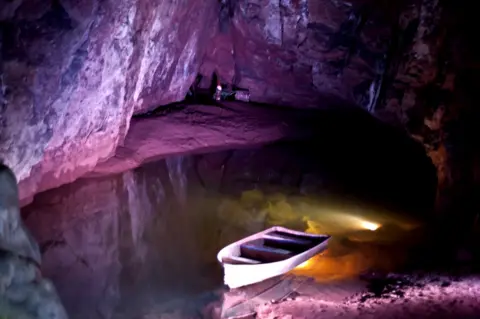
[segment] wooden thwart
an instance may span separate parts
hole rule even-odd
[[[280,261],[290,258],[296,255],[295,253],[289,250],[284,249],[280,248],[270,247],[265,244],[263,239],[243,244],[240,247],[240,252],[242,257],[253,260],[257,260],[261,263],[268,263]]]
[[[261,262],[257,260],[254,260],[242,257],[234,256],[230,256],[228,257],[224,257],[222,260],[222,262],[232,264],[258,264]]]

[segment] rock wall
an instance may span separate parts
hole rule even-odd
[[[438,183],[436,211],[441,214],[449,213],[454,217],[447,226],[451,231],[453,227],[471,230],[480,207],[480,201],[474,197],[480,186],[478,171],[480,164],[480,145],[477,137],[480,132],[476,123],[480,120],[480,115],[476,102],[479,87],[475,79],[479,76],[478,52],[471,40],[475,35],[474,10],[468,2],[423,0],[419,6],[413,6],[401,15],[397,30],[399,34],[411,34],[409,38],[397,37],[393,47],[404,53],[391,58],[386,71],[385,82],[375,114],[385,121],[393,122],[402,127],[415,139],[424,145],[426,151],[437,168]]]
[[[21,197],[25,198],[37,192],[72,181],[93,168],[97,163],[111,156],[124,139],[133,113],[142,112],[151,108],[183,99],[196,74],[204,51],[210,23],[214,22],[217,6],[216,0],[202,1],[189,0],[181,1],[142,0],[109,1],[89,0],[82,1],[70,0],[38,1],[34,0],[0,0],[0,45],[2,54],[0,60],[0,156],[13,169],[21,183]]]
[[[479,183],[479,153],[474,137],[478,132],[474,124],[479,115],[475,103],[478,63],[471,39],[475,37],[474,11],[465,0],[459,8],[456,1],[422,0],[398,1],[370,0],[335,1],[331,0],[239,0],[179,1],[142,0],[138,1],[0,0],[0,157],[13,168],[20,181],[21,198],[27,198],[40,191],[70,182],[90,171],[100,162],[111,157],[129,129],[131,115],[164,104],[182,99],[198,71],[205,76],[205,85],[214,71],[222,80],[250,90],[253,101],[301,107],[323,107],[338,99],[360,106],[386,122],[403,128],[423,145],[437,167],[439,182],[439,206],[448,207],[452,201],[470,202],[463,194],[472,194]]]
[[[51,282],[42,277],[39,268],[41,261],[40,250],[36,242],[25,227],[21,218],[18,197],[18,191],[16,179],[12,171],[0,162],[0,318],[11,318],[66,319],[67,315]]]
[[[234,8],[220,16],[220,23],[217,29],[218,34],[212,38],[201,72],[207,77],[216,70],[224,82],[233,82],[239,86],[251,90],[251,99],[260,102],[308,107],[325,106],[328,97],[335,97],[368,107],[369,102],[370,88],[384,69],[385,56],[388,51],[392,35],[392,25],[406,3],[398,1],[389,2],[356,0],[352,1],[310,0],[253,0],[226,0],[223,11],[228,11],[228,7]]]
[[[317,107],[328,106],[330,97],[338,97],[364,108],[383,121],[401,128],[422,144],[436,166],[439,180],[438,207],[442,211],[450,210],[453,203],[472,203],[472,195],[480,184],[478,173],[480,148],[474,137],[479,134],[474,124],[480,117],[475,102],[478,72],[478,50],[473,47],[475,10],[468,2],[429,0],[395,1],[360,1],[306,0],[290,1],[258,0],[253,1],[232,0],[224,1],[223,14],[201,68],[202,75],[209,77],[215,71],[222,80],[250,90],[252,101],[281,104],[299,107]]]

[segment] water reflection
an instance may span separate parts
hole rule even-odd
[[[356,202],[347,202],[333,196],[323,197],[298,196],[278,194],[265,194],[258,190],[244,191],[238,199],[224,199],[222,204],[227,206],[223,213],[221,209],[219,218],[223,219],[222,223],[227,230],[241,225],[244,230],[250,225],[259,225],[263,223],[263,229],[276,225],[318,234],[329,234],[333,236],[326,252],[314,258],[304,265],[298,268],[295,273],[312,277],[319,281],[343,279],[356,276],[367,270],[386,271],[396,270],[404,265],[410,248],[420,240],[418,236],[422,234],[420,221],[414,218]],[[251,228],[251,233],[259,231]]]
[[[188,312],[192,316],[215,297],[212,293],[222,286],[222,271],[215,258],[217,251],[227,244],[273,225],[281,225],[296,229],[336,235],[327,252],[299,271],[323,280],[354,275],[370,267],[387,268],[400,263],[389,251],[401,241],[404,248],[411,231],[419,225],[417,220],[385,210],[330,195],[319,196],[319,192],[301,194],[302,189],[325,189],[327,179],[312,178],[312,169],[318,162],[299,166],[296,156],[279,157],[281,147],[273,149],[246,150],[166,159],[119,175],[93,179],[85,179],[39,195],[23,212],[27,225],[40,243],[43,254],[43,271],[55,284],[71,318],[140,318],[150,313],[161,313],[173,308]],[[365,221],[383,226],[374,232],[365,229]],[[258,158],[268,159],[268,166]],[[396,250],[395,256],[405,256]]]
[[[90,180],[82,180],[62,188],[38,196],[33,205],[24,210],[26,222],[39,242],[43,253],[43,272],[53,280],[72,318],[110,318],[116,313],[123,313],[127,319],[133,310],[137,314],[150,306],[181,298],[188,298],[205,291],[210,291],[222,286],[221,268],[215,262],[215,252],[223,245],[220,237],[222,228],[215,216],[217,212],[204,206],[212,201],[205,198],[205,193],[195,185],[189,185],[194,191],[190,192],[187,206],[183,194],[187,194],[187,184],[176,183],[179,179],[174,178],[172,183],[169,177],[178,174],[187,174],[187,170],[174,169],[171,175],[169,166],[163,161],[122,175]]]

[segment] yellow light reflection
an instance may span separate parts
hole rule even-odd
[[[373,231],[377,230],[381,225],[371,222],[365,221],[361,221],[360,224],[361,227],[368,230]]]
[[[313,259],[310,259],[306,261],[297,266],[295,269],[304,269],[311,265],[313,261]]]
[[[361,273],[369,269],[374,269],[384,271],[392,271],[403,265],[407,260],[411,245],[417,241],[410,231],[421,225],[414,219],[394,212],[379,210],[375,207],[364,206],[358,203],[329,197],[316,198],[288,196],[280,193],[274,194],[265,194],[259,189],[243,192],[240,198],[223,198],[218,210],[219,221],[218,226],[221,232],[207,232],[212,235],[221,236],[217,240],[224,245],[269,227],[278,225],[315,234],[328,234],[332,236],[328,244],[328,250],[300,264],[293,270],[294,274],[311,277],[319,281],[325,281],[356,277]],[[211,211],[211,207],[205,207],[205,211]],[[210,219],[206,225],[211,226]]]

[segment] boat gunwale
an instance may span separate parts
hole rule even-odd
[[[287,262],[292,259],[298,257],[307,255],[311,253],[320,248],[320,246],[325,245],[328,240],[331,236],[324,234],[311,234],[300,231],[293,230],[280,226],[274,226],[265,230],[254,234],[237,241],[222,248],[217,255],[217,259],[222,266],[245,268],[246,267],[254,268],[263,267],[269,267],[283,263]],[[243,244],[258,239],[262,239],[265,234],[277,231],[305,237],[316,238],[325,238],[325,240],[306,250],[293,256],[286,259],[274,262],[267,263],[251,264],[237,264],[227,263],[223,261],[223,257],[227,257],[224,252],[228,250],[233,247],[239,247]]]

